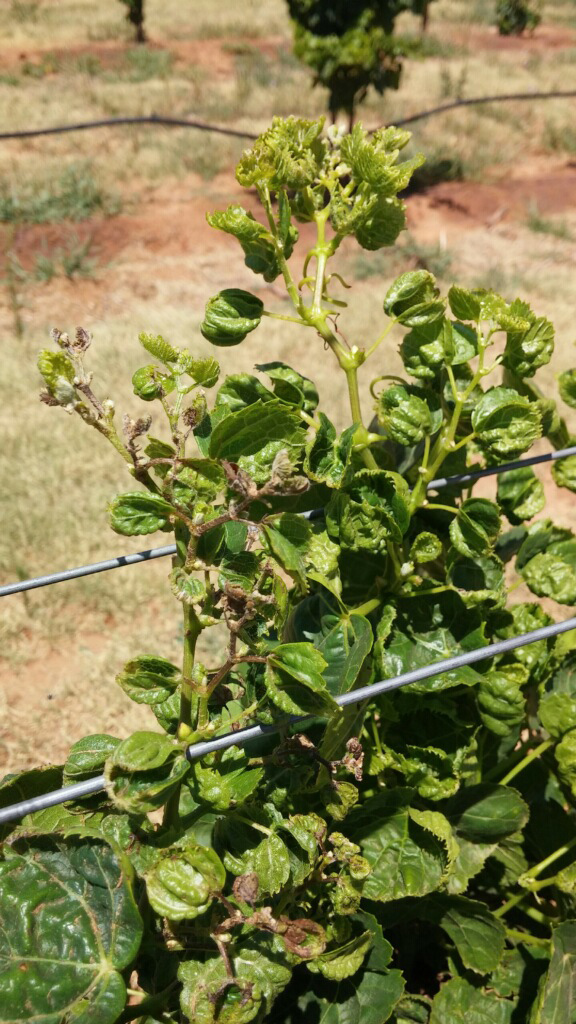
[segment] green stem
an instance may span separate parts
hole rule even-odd
[[[553,863],[571,850],[576,844],[576,835],[571,841],[559,848],[528,871],[522,875],[523,882],[528,879],[535,878],[545,870]]]
[[[425,507],[427,511],[430,510],[439,510],[447,512],[457,516],[458,510],[456,507],[444,505],[445,504],[431,503],[427,502]]]
[[[374,598],[357,607],[349,609],[349,614],[360,615],[366,616],[372,611],[377,609],[380,605],[382,603],[380,598]]]
[[[506,928],[506,938],[514,942],[521,942],[546,948],[550,947],[550,940],[532,935],[531,933],[527,933],[514,929]]]
[[[359,392],[357,366],[349,366],[345,371],[348,387],[349,398],[352,420],[356,423],[365,431],[363,423]],[[362,460],[368,469],[377,469],[378,465],[373,455],[368,448],[364,448],[361,453]]]
[[[377,350],[377,349],[381,343],[385,340],[397,322],[394,318],[383,332],[365,353],[366,360]],[[402,385],[406,382],[400,378],[393,378],[401,381]],[[384,379],[383,377],[378,379]]]
[[[287,315],[275,313],[264,310],[262,313],[262,316],[274,319],[286,321],[304,326],[308,326],[305,320],[299,317],[294,317]]]
[[[197,616],[192,606],[184,604],[183,609],[184,642],[183,649],[183,667],[181,688],[180,711],[178,737],[184,739],[193,728],[202,729],[208,721],[207,697],[198,697],[197,721],[193,724],[192,719],[194,696],[192,685],[192,674],[194,663],[196,643],[202,628]]]
[[[501,785],[508,785],[511,780],[533,761],[553,745],[553,740],[546,740],[531,751],[502,778],[499,783]]]

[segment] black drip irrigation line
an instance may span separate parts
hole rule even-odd
[[[121,567],[175,554],[176,545],[167,546],[118,557],[80,567],[0,586],[0,597],[2,597],[35,589],[45,586]],[[465,484],[477,479],[502,473],[511,470],[544,463],[571,456],[576,455],[576,446],[516,461],[485,469],[433,480],[428,483],[427,488],[437,490],[454,485]],[[301,514],[306,518],[311,519],[322,518],[323,509],[316,509]]]
[[[148,116],[140,116],[111,118],[36,129],[27,129],[0,133],[0,140],[10,140],[88,130],[95,128],[111,127],[129,125],[146,125],[189,128],[235,137],[255,140],[260,136],[251,132],[210,124],[194,119],[176,118],[153,114]],[[456,108],[480,105],[488,103],[544,100],[558,98],[576,98],[576,90],[555,90],[543,93],[535,92],[506,94],[455,100],[401,119],[397,119],[392,123],[398,127],[445,113]],[[370,134],[380,129],[370,129]],[[381,128],[389,126],[382,124]]]
[[[393,678],[362,687],[335,698],[335,702],[341,707],[362,702],[411,684],[507,653],[520,647],[556,636],[576,628],[576,616],[567,620],[534,630],[516,637],[508,639],[407,672]],[[0,824],[19,819],[28,814],[74,799],[93,794],[106,788],[105,775],[100,775],[79,783],[11,805],[0,810]],[[293,717],[277,725],[256,725],[188,746],[184,754],[191,763],[213,752],[227,749],[233,746],[242,746],[251,741],[277,732],[289,725],[305,725],[311,721],[311,716]]]
[[[438,115],[460,107],[465,107],[504,101],[513,102],[518,102],[558,98],[576,98],[576,90],[556,90],[544,93],[517,93],[460,99],[428,109],[402,119],[398,119],[393,122],[394,126],[399,127]],[[383,124],[383,128],[388,126]]]
[[[172,127],[182,127],[253,140],[257,139],[258,135],[247,131],[208,124],[197,120],[168,117],[153,114],[149,116],[128,116],[115,118],[101,119],[96,121],[82,122],[39,129],[29,129],[0,133],[0,140],[6,140],[33,137],[88,130],[95,128],[110,127],[128,125],[156,125]]]

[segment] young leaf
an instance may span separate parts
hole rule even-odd
[[[384,312],[389,316],[408,326],[421,326],[427,323],[431,323],[442,318],[444,314],[444,303],[437,300],[439,293],[434,276],[425,270],[417,270],[403,273],[391,285],[385,297],[384,304]]]
[[[422,564],[434,561],[440,557],[443,549],[440,539],[434,534],[424,531],[418,535],[414,541],[410,550],[410,559],[417,563]]]
[[[86,736],[74,744],[71,748],[64,766],[63,784],[77,782],[84,778],[88,778],[102,771],[105,762],[112,752],[117,748],[121,741],[115,737],[105,734],[96,734]]]
[[[448,299],[451,311],[458,320],[465,321],[470,321],[477,323],[481,317],[481,303],[479,297],[472,291],[453,285],[448,292]]]
[[[549,362],[554,349],[554,327],[545,317],[538,318],[532,317],[532,322],[526,331],[512,331],[507,334],[507,341],[502,365],[512,370],[521,379],[533,376],[538,368]]]
[[[309,378],[305,377],[283,362],[274,361],[256,365],[256,369],[267,374],[272,379],[274,393],[279,399],[304,410],[308,414],[314,413],[319,401],[319,396],[315,385]]]
[[[172,509],[168,502],[159,495],[142,491],[120,494],[110,504],[108,510],[110,525],[114,531],[125,536],[146,535],[158,531],[169,531],[173,528],[170,519]]]
[[[541,417],[536,405],[510,388],[494,387],[484,394],[472,414],[472,425],[480,445],[489,459],[496,462],[515,459],[529,448],[541,435]]]
[[[281,271],[274,239],[270,232],[255,220],[254,216],[239,205],[230,205],[227,210],[207,215],[207,220],[210,225],[233,235],[238,239],[245,255],[245,263],[254,273],[261,274],[268,283],[274,281]],[[238,337],[238,341],[230,340],[230,335],[219,335],[217,324],[212,324],[207,316],[205,321],[208,331],[213,333],[218,339],[227,336],[227,341],[217,340],[215,344],[236,344],[242,339]],[[286,257],[289,257],[295,238],[295,231],[286,243],[284,248]],[[247,319],[256,319],[254,316]]]
[[[312,480],[324,483],[333,488],[341,486],[352,455],[353,437],[356,428],[347,428],[338,439],[336,429],[324,413],[320,411],[318,415],[320,422],[320,427],[306,447],[305,470]]]
[[[144,349],[161,362],[169,366],[179,360],[180,352],[176,349],[160,335],[156,336],[143,332],[139,334],[139,340]]]
[[[0,1014],[2,1024],[34,1019],[42,1020],[43,1024],[59,1024],[71,1014],[77,1024],[114,1024],[126,1004],[126,986],[121,974],[135,958],[141,941],[142,924],[132,891],[130,865],[106,844],[89,839],[43,838],[19,843],[17,849],[5,848],[0,870],[0,981],[3,993]]]
[[[170,394],[176,386],[176,379],[171,371],[167,371],[155,365],[150,364],[136,370],[132,378],[132,384],[135,395],[144,401],[152,401]]]

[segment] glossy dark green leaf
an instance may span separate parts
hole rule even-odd
[[[434,381],[438,377],[440,370],[444,363],[452,363],[455,357],[456,349],[455,335],[452,326],[445,320],[440,319],[430,324],[419,326],[408,333],[404,338],[400,347],[400,352],[405,368],[411,375],[424,381]]]
[[[576,537],[572,539],[549,544],[545,553],[537,554],[521,567],[521,575],[532,591],[538,596],[552,597],[561,604],[576,605]]]
[[[451,553],[448,560],[448,579],[455,588],[460,591],[463,598],[469,606],[478,605],[485,603],[499,605],[504,603],[505,595],[505,583],[502,563],[495,555],[489,556],[476,555],[467,557]]]
[[[512,1024],[514,1008],[514,1002],[498,997],[495,993],[473,986],[463,978],[454,978],[441,986],[440,990],[433,1000],[430,1024]]]
[[[226,880],[226,871],[217,854],[211,849],[196,844],[187,839],[175,846],[171,846],[157,861],[145,877],[148,898],[153,909],[162,917],[177,921],[195,918],[206,911],[211,904],[216,894],[222,891]]]
[[[264,526],[264,540],[270,552],[274,556],[285,571],[298,578],[303,585],[306,571],[305,557],[310,544],[311,536],[311,526],[305,519],[293,513],[284,513],[280,516],[270,521],[270,525]]]
[[[369,861],[371,872],[364,885],[363,894],[366,898],[383,902],[392,900],[426,895],[440,887],[446,866],[446,852],[443,844],[432,833],[415,822],[410,815],[409,806],[412,790],[396,789],[371,798],[353,813],[346,823],[347,835],[360,844],[363,856]]]
[[[105,843],[90,840],[45,838],[18,844],[17,849],[5,848],[0,867],[0,984],[2,992],[0,1020],[6,1024],[41,1020],[42,1024],[61,1024],[65,1020],[74,1020],[75,1024],[114,1024],[125,1006],[126,988],[121,973],[135,957],[141,940],[142,925],[132,892],[129,865]]]
[[[446,933],[454,944],[465,967],[480,974],[486,974],[496,969],[504,952],[506,933],[503,923],[491,913],[484,903],[458,896],[452,896],[436,893],[429,897],[425,905],[425,916],[439,925]]]
[[[181,676],[177,667],[165,659],[155,656],[149,656],[143,655],[126,664],[123,670],[117,677],[117,682],[128,696],[137,703],[144,704],[158,704],[163,702],[173,693],[180,683]]]
[[[496,387],[484,393],[472,414],[472,425],[477,436],[478,441],[488,458],[496,462],[514,459],[527,450],[541,435],[541,418],[536,405],[510,388]]]
[[[482,783],[477,785],[466,787],[450,800],[446,808],[446,813],[453,825],[456,835],[473,842],[482,843],[498,842],[523,828],[529,817],[529,808],[516,790],[503,786]]]
[[[552,932],[552,954],[548,971],[539,995],[537,1011],[531,1016],[531,1024],[573,1024],[576,1020],[576,1004],[574,1000],[574,990],[576,983],[576,921],[570,920],[558,925]]]
[[[383,1024],[390,1019],[393,1012],[404,992],[404,980],[401,972],[397,970],[379,972],[364,970],[355,975],[350,979],[336,984],[313,979],[307,993],[298,1001],[302,1021],[317,1021],[323,1024]]]
[[[273,400],[264,404],[260,400],[245,408],[237,410],[218,422],[213,431],[210,441],[210,455],[214,458],[238,461],[243,457],[262,452],[269,453],[271,462],[274,454],[284,446],[289,452],[293,442],[302,432],[301,420],[296,413],[277,400]]]
[[[501,522],[498,507],[495,503],[483,498],[469,498],[463,502],[457,510],[457,514],[450,525],[450,537],[455,548],[463,555],[470,556],[489,554],[493,549],[501,528]]]
[[[476,694],[480,717],[484,725],[492,732],[500,736],[507,736],[515,726],[522,722],[526,714],[525,699],[518,680],[511,671],[504,671],[492,670],[481,678]]]
[[[168,502],[159,495],[142,491],[122,493],[109,504],[109,521],[113,531],[126,536],[145,535],[153,533],[158,530],[169,531],[173,528],[170,519],[172,509]]]
[[[497,488],[497,499],[504,513],[512,524],[516,525],[532,518],[545,507],[545,496],[542,484],[535,474],[531,467],[524,467],[499,474]]]

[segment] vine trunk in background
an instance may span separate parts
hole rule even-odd
[[[91,735],[74,743],[66,763],[9,776],[0,786],[3,806],[104,772],[107,792],[36,813],[4,829],[0,865],[0,1022],[190,1024],[458,1024],[572,1024],[576,952],[576,648],[573,634],[541,641],[342,710],[335,698],[361,686],[552,622],[536,599],[510,603],[509,567],[535,596],[576,604],[576,535],[545,517],[543,488],[530,467],[501,473],[494,500],[474,496],[472,485],[454,484],[436,501],[427,485],[436,478],[515,459],[544,436],[559,450],[572,441],[552,399],[543,395],[532,378],[553,352],[554,328],[523,301],[454,286],[444,298],[428,271],[402,273],[383,296],[384,321],[357,345],[339,330],[346,284],[334,267],[342,239],[352,235],[366,251],[394,244],[405,223],[401,193],[420,160],[399,160],[409,134],[397,129],[324,133],[323,122],[275,119],[237,166],[237,179],[261,198],[259,219],[237,204],[209,215],[210,224],[237,237],[247,265],[266,282],[283,282],[290,312],[264,308],[270,293],[226,287],[207,304],[201,333],[220,350],[259,330],[269,358],[250,373],[221,377],[217,359],[181,349],[160,336],[140,335],[147,362],[132,377],[143,415],[116,425],[114,402],[100,394],[87,365],[90,334],[53,332],[54,348],[40,353],[44,403],[78,415],[112,444],[132,475],[130,488],[110,502],[110,524],[120,535],[174,534],[178,553],[168,580],[185,622],[181,666],[153,651],[135,656],[118,675],[119,686],[136,702],[150,706],[152,728],[125,738]],[[323,410],[309,371],[326,358],[346,376],[350,424],[340,433]],[[267,317],[279,317],[309,334],[310,367],[294,368],[271,358],[264,343]],[[256,722],[279,725],[279,733],[187,763],[186,745]],[[195,655],[199,636],[219,624],[227,638],[219,663],[204,666]],[[393,328],[402,328],[403,378],[387,375],[386,341]],[[301,222],[315,225],[316,240],[297,272],[293,252]],[[558,486],[576,490],[576,457],[566,457],[551,470]],[[373,410],[362,410],[358,380],[371,361]],[[576,408],[576,370],[560,377],[560,397]],[[320,506],[326,518],[308,521],[299,514]],[[304,731],[289,723],[293,715],[313,717]]]

